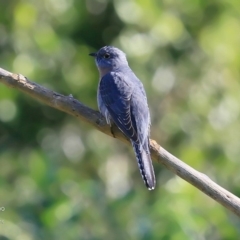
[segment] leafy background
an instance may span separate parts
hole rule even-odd
[[[240,113],[240,0],[205,1],[193,0],[147,0],[128,1],[84,0],[13,0],[0,2],[0,67],[15,72],[19,72],[40,84],[66,95],[70,94],[92,108],[97,108],[96,93],[98,74],[93,59],[87,55],[105,45],[114,45],[126,52],[131,67],[142,81],[146,89],[152,118],[151,136],[172,153],[193,167],[209,176],[215,181],[240,197],[240,163],[239,159]],[[21,240],[42,239],[185,239],[238,239],[240,234],[240,224],[238,218],[201,192],[157,164],[154,165],[157,178],[157,189],[149,193],[144,186],[139,173],[132,149],[73,118],[35,101],[16,90],[8,88],[0,84],[0,240],[13,239]]]

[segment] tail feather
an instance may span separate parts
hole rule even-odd
[[[136,157],[141,175],[144,182],[146,186],[149,190],[153,190],[155,188],[155,184],[156,184],[154,171],[151,158],[150,155],[150,153],[143,149],[143,147],[139,144],[132,142],[133,148],[135,152]]]

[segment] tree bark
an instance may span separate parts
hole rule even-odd
[[[106,122],[103,116],[98,112],[86,106],[71,96],[65,96],[30,81],[27,78],[20,74],[15,74],[0,68],[0,82],[9,87],[16,88],[16,89],[49,106],[74,116],[80,120],[88,123],[98,130],[110,136],[118,139],[126,143],[130,143],[126,137],[122,133],[115,125],[111,128]],[[152,158],[163,165],[168,169],[197,188],[228,209],[238,216],[240,217],[240,199],[228,191],[217,184],[204,174],[197,171],[180,160],[171,154],[157,143],[157,142],[151,139],[151,154]]]

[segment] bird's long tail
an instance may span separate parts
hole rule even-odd
[[[144,182],[146,186],[149,190],[153,190],[155,188],[155,184],[156,184],[154,171],[151,158],[150,156],[149,149],[147,152],[143,147],[143,146],[137,143],[132,142],[133,149],[134,149],[140,172]]]

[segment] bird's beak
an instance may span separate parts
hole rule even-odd
[[[89,55],[93,57],[96,57],[97,55],[97,53],[90,53]]]

